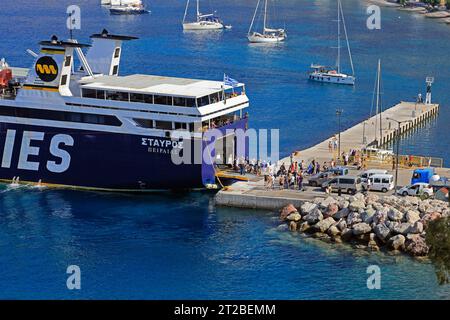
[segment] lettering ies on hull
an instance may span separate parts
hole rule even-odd
[[[17,130],[8,129],[4,135],[3,147],[0,142],[0,147],[4,148],[0,152],[1,159],[0,166],[3,169],[13,169],[33,171],[43,170],[43,168],[49,172],[59,174],[68,170],[71,162],[71,156],[67,147],[73,147],[75,142],[72,136],[65,134],[58,134],[50,135],[43,132],[33,131],[23,131],[21,135]],[[42,159],[42,148],[44,145],[49,147],[44,154],[49,154],[48,159]],[[19,151],[18,157],[13,157],[17,151],[17,147]]]

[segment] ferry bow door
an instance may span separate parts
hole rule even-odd
[[[236,155],[236,137],[234,132],[219,138],[215,142],[214,147],[215,157],[214,159],[216,166],[219,170],[223,170],[228,168],[232,168]]]

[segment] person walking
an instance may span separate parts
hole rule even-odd
[[[297,179],[298,190],[303,191],[303,174],[301,170],[298,174]]]

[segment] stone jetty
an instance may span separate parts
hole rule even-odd
[[[317,198],[310,202],[304,202],[298,209],[291,204],[283,208],[280,213],[281,220],[285,222],[291,231],[311,234],[312,237],[336,243],[346,242],[354,244],[358,248],[374,251],[385,250],[391,250],[404,252],[413,256],[427,256],[429,249],[425,241],[426,229],[430,221],[450,216],[450,209],[447,202],[430,199],[422,200],[416,197],[402,197],[392,196],[380,197],[374,194],[366,195],[359,193],[353,196],[345,196],[321,198]]]

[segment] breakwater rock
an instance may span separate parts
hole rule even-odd
[[[353,196],[346,196],[322,198],[317,198],[313,201],[303,203],[300,208],[296,208],[291,204],[281,209],[280,214],[281,220],[287,223],[290,231],[309,233],[315,238],[338,243],[347,242],[356,244],[358,248],[363,247],[369,250],[377,251],[382,249],[401,251],[414,256],[427,256],[429,249],[425,241],[426,228],[430,221],[450,216],[450,209],[447,202],[430,199],[422,200],[416,197],[406,197],[390,196],[380,197],[374,194],[366,195],[359,193]]]

